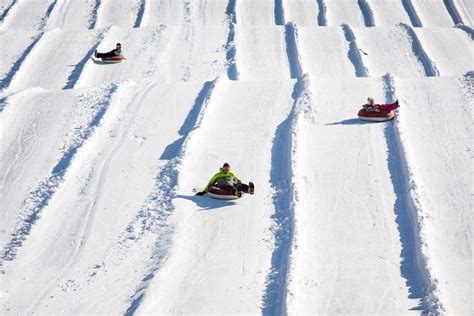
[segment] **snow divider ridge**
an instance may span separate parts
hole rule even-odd
[[[359,6],[364,19],[365,26],[368,27],[373,27],[375,26],[374,15],[372,10],[370,6],[367,2],[366,0],[358,0],[358,4]]]
[[[317,1],[318,5],[318,16],[317,18],[319,27],[320,26],[327,26],[327,8],[325,0],[319,0]]]
[[[86,64],[90,59],[93,55],[95,51],[100,44],[100,42],[104,39],[105,35],[105,34],[101,32],[97,37],[96,35],[96,39],[93,45],[80,61],[74,67],[67,79],[67,82],[63,89],[73,89],[75,86],[80,77],[83,70]]]
[[[298,50],[297,40],[298,34],[296,25],[292,22],[290,22],[285,25],[285,33],[286,49],[290,68],[290,72],[291,78],[300,78],[302,74],[302,70],[301,63]]]
[[[443,0],[444,3],[448,12],[450,15],[455,25],[460,24],[464,24],[464,23],[453,1],[454,0]]]
[[[294,100],[292,108],[286,119],[278,126],[273,140],[271,169],[270,174],[270,181],[274,192],[273,201],[275,212],[272,218],[274,222],[272,229],[275,240],[275,244],[272,256],[270,273],[267,278],[262,310],[262,315],[286,315],[287,284],[288,270],[290,266],[290,256],[293,243],[294,233],[295,204],[298,200],[297,183],[294,174],[294,166],[296,162],[295,154],[297,143],[298,123],[302,116],[306,116],[310,111],[312,99],[309,89],[309,78],[306,73],[296,81],[292,96]]]
[[[285,25],[285,17],[283,5],[282,0],[275,0],[274,14],[275,16],[275,25]]]
[[[16,256],[17,251],[23,244],[27,237],[30,233],[33,226],[40,217],[43,210],[47,205],[59,186],[63,181],[66,173],[77,152],[93,134],[110,105],[112,98],[118,87],[116,84],[110,84],[99,91],[98,93],[90,95],[84,95],[79,101],[78,106],[93,109],[88,115],[88,120],[84,120],[85,124],[74,129],[74,133],[71,138],[62,150],[62,154],[57,163],[53,168],[49,177],[41,181],[35,189],[30,192],[28,197],[23,201],[20,213],[20,218],[12,232],[10,241],[3,247],[0,257],[0,270],[3,261],[12,261]]]
[[[345,37],[349,44],[349,48],[348,57],[354,66],[355,70],[356,77],[368,77],[369,75],[368,69],[364,65],[362,56],[360,55],[360,51],[357,44],[355,36],[351,28],[348,24],[341,24],[342,28],[344,32]]]
[[[411,1],[412,0],[402,0],[402,2],[403,6],[409,17],[413,27],[421,27],[423,26],[419,17]]]
[[[229,31],[225,48],[226,48],[226,56],[227,64],[226,62],[227,70],[227,75],[230,80],[239,80],[239,73],[237,69],[236,59],[235,58],[236,54],[235,39],[235,29],[237,21],[236,20],[236,0],[229,0],[229,2],[226,9],[226,13],[229,26]]]
[[[161,266],[171,244],[171,239],[174,228],[168,223],[168,218],[172,213],[174,209],[173,200],[176,195],[180,167],[185,156],[187,145],[192,138],[193,132],[200,127],[212,94],[220,78],[214,80],[206,82],[198,95],[192,108],[182,125],[179,131],[181,138],[177,140],[168,146],[160,159],[164,159],[168,160],[166,164],[160,168],[156,177],[154,190],[149,194],[144,203],[133,220],[127,227],[121,239],[120,244],[124,245],[131,241],[137,242],[146,234],[150,234],[156,236],[156,240],[152,258],[151,268],[136,289],[134,294],[130,298],[130,304],[124,315],[133,315],[135,311],[139,306],[151,281]],[[166,155],[165,153],[176,146],[180,147],[172,150],[173,154]]]
[[[5,20],[6,16],[7,17],[11,10],[13,8],[18,4],[18,0],[15,0],[10,3],[10,4],[0,15],[0,21],[2,21],[2,25],[4,24]],[[3,28],[1,27],[0,27],[1,30]]]
[[[472,27],[462,24],[458,24],[454,26],[460,29],[467,33],[470,36],[471,40],[474,40],[474,29]]]
[[[139,28],[141,26],[145,10],[146,4],[146,0],[140,0],[140,3],[137,14],[137,18],[136,19],[133,27],[135,28]]]
[[[417,298],[421,299],[420,306],[414,309],[421,310],[423,314],[427,313],[437,315],[444,312],[437,287],[438,281],[433,275],[428,254],[424,225],[425,213],[418,190],[418,185],[411,167],[406,143],[404,142],[403,133],[398,122],[387,124],[384,131],[388,149],[388,166],[396,197],[394,208],[402,246],[401,257],[401,274],[406,280],[410,293],[410,298]],[[385,91],[387,100],[394,101],[396,92],[392,75],[387,74],[383,77]]]
[[[97,24],[98,13],[101,6],[101,0],[95,0],[95,5],[92,7],[91,12],[92,10],[90,17],[88,21],[89,25],[89,29],[94,29],[96,24]]]
[[[407,24],[401,23],[400,26],[405,29],[407,33],[411,40],[412,46],[412,50],[414,54],[417,58],[423,67],[424,72],[426,76],[431,77],[435,76],[439,76],[439,72],[436,66],[432,60],[431,60],[421,44],[413,28]]]
[[[8,88],[10,85],[14,77],[21,67],[22,65],[33,49],[42,38],[44,34],[45,33],[40,33],[34,37],[31,43],[23,52],[13,65],[12,67],[5,77],[1,80],[0,81],[0,90],[4,90]],[[4,108],[0,108],[0,113],[3,109]]]

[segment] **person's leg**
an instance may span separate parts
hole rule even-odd
[[[109,57],[113,57],[116,56],[112,53],[108,52],[109,53],[97,53],[96,57],[99,58]]]
[[[380,107],[381,110],[389,111],[394,110],[398,108],[398,104],[396,101],[395,103],[387,104],[381,104]]]

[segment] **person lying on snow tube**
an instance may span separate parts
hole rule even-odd
[[[396,99],[395,103],[387,104],[375,104],[375,101],[373,97],[368,97],[367,101],[369,102],[367,103],[362,106],[364,110],[368,112],[372,112],[389,111],[397,109],[399,107],[399,103]]]
[[[242,192],[252,194],[254,193],[254,187],[252,182],[249,183],[249,185],[242,183],[230,170],[230,166],[228,163],[224,163],[220,169],[210,180],[203,191],[198,193],[197,195],[202,195],[208,192],[210,188],[214,186],[226,191],[228,195],[237,195],[237,193]]]
[[[95,51],[94,56],[96,58],[105,58],[116,57],[121,55],[121,43],[117,43],[116,46],[116,48],[106,53],[98,53],[96,49]]]

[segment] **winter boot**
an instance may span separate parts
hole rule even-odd
[[[95,50],[94,55],[95,58],[97,58],[97,50]]]
[[[398,99],[395,101],[395,103],[397,106],[397,108],[400,107]]]
[[[254,193],[254,186],[253,182],[249,182],[249,194],[253,195]]]

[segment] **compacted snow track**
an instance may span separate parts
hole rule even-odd
[[[245,313],[271,315],[300,314],[473,314],[472,227],[473,220],[470,173],[473,95],[473,10],[469,0],[360,0],[236,0],[222,1],[8,0],[0,6],[0,314],[232,314]],[[226,161],[243,182],[254,181],[256,193],[231,202],[194,195]],[[395,120],[382,123],[362,123],[355,114],[370,95],[380,103],[400,101]],[[93,58],[94,50],[108,51],[121,41],[126,60],[118,64],[105,64]]]

